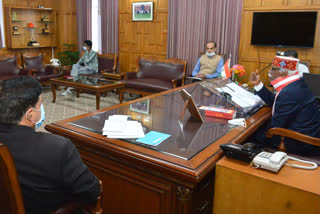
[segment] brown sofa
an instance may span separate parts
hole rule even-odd
[[[174,88],[178,86],[184,85],[184,81],[185,77],[187,61],[185,60],[173,58],[164,60],[160,60],[154,57],[150,57],[146,58],[139,57],[137,60],[137,65],[136,72],[127,72],[124,80],[122,80],[125,84],[125,88],[120,90],[120,103],[122,103],[123,97],[123,93],[126,92],[140,94],[144,96],[154,93],[157,93]]]
[[[24,70],[21,70],[21,62],[20,58],[15,55],[0,55],[0,80],[5,80],[9,79],[16,78],[23,75],[28,75],[28,72]]]
[[[52,78],[56,78],[61,76],[64,74],[58,74],[56,71],[56,67],[49,65],[45,65],[44,58],[42,54],[37,54],[27,53],[22,55],[24,69],[28,71],[29,75],[36,79],[42,84],[49,84],[49,80]]]

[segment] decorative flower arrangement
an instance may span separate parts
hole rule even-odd
[[[232,79],[235,83],[239,84],[238,82],[239,78],[244,77],[245,75],[245,70],[243,66],[241,65],[237,65],[239,64],[235,65],[231,68],[232,75]]]

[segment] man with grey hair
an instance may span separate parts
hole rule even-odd
[[[265,137],[265,131],[270,128],[275,127],[283,128],[298,132],[307,135],[315,137],[320,137],[320,117],[319,106],[311,92],[299,75],[297,68],[298,60],[290,57],[275,56],[271,67],[268,74],[271,83],[277,92],[276,94],[272,93],[264,86],[260,80],[260,75],[254,72],[250,77],[250,81],[256,86],[254,88],[258,96],[261,97],[268,106],[272,107],[272,117],[270,123],[257,132],[253,140],[264,146],[268,144],[276,148],[280,141],[280,137],[275,137],[270,140]],[[304,155],[320,155],[320,149],[312,145],[305,144],[288,138],[285,143],[288,152]]]

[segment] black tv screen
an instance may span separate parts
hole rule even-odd
[[[252,31],[251,40],[251,45],[271,46],[284,47],[303,47],[310,48],[314,46],[314,42],[316,27],[317,16],[317,12],[254,12],[253,17]]]

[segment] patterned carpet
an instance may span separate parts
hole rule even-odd
[[[42,98],[45,111],[45,119],[44,123],[37,131],[45,131],[44,127],[46,124],[72,117],[82,114],[94,111],[96,110],[96,98],[94,94],[81,93],[78,99],[74,91],[72,95],[66,96],[62,96],[61,93],[65,90],[63,89],[57,92],[56,103],[52,103],[53,97],[52,92],[50,87],[44,87],[43,89]],[[119,99],[118,95],[112,92],[108,92],[106,97],[101,96],[100,101],[100,109],[112,106],[113,105],[119,104]],[[125,94],[124,101],[135,98],[133,97],[129,97],[128,94]]]

